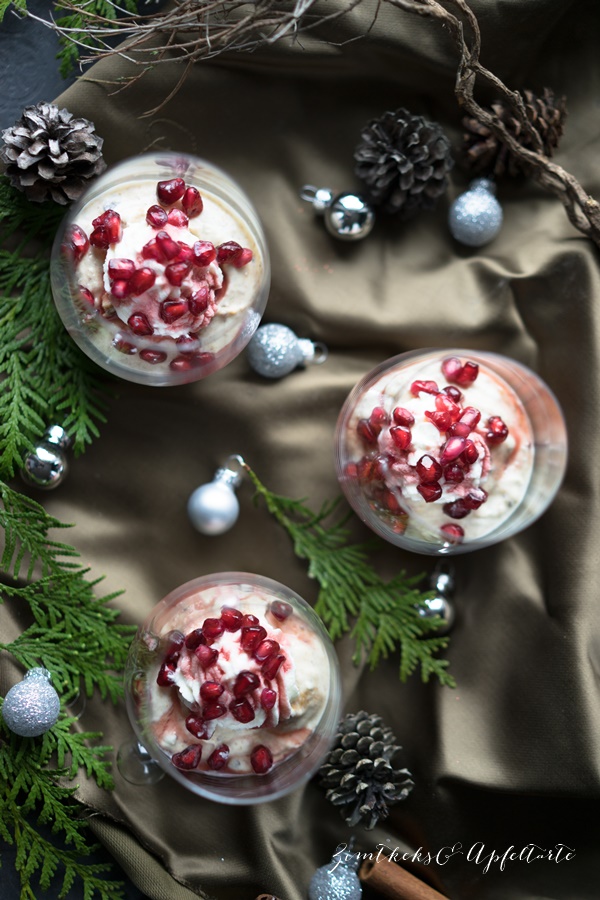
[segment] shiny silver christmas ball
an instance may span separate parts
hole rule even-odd
[[[468,190],[457,198],[451,206],[449,214],[449,226],[451,233],[456,240],[468,246],[479,247],[488,243],[496,237],[502,225],[503,217],[502,209],[495,195],[495,186],[489,179],[481,178],[472,182]]]
[[[300,339],[289,327],[276,323],[271,323],[259,327],[247,347],[247,358],[252,369],[258,374],[266,378],[277,379],[283,377],[299,367],[304,367],[313,363],[321,363],[325,361],[327,351],[323,344],[313,342],[308,339]]]
[[[436,630],[435,634],[442,636],[448,633],[453,626],[455,619],[455,612],[454,607],[450,599],[440,594],[426,600],[418,606],[418,613],[424,619],[431,619],[435,617],[439,617],[443,620],[443,624]]]
[[[330,863],[317,869],[310,882],[308,895],[310,900],[362,900],[362,887],[356,871],[358,863],[348,863],[334,857]]]
[[[239,514],[239,502],[231,486],[221,481],[213,481],[199,487],[190,495],[187,506],[189,519],[196,530],[205,535],[219,535],[229,530],[235,523]]]
[[[13,686],[7,693],[2,708],[2,716],[8,728],[15,733],[24,737],[33,737],[41,735],[50,729],[58,719],[60,711],[60,701],[57,693],[51,684],[51,673],[43,667],[37,667],[28,671],[21,682]]]
[[[55,488],[64,480],[68,470],[68,465],[66,457],[62,449],[57,445],[43,439],[25,456],[24,466],[21,470],[21,476],[27,484],[47,491]]]
[[[325,209],[323,214],[326,229],[333,236],[346,241],[355,241],[365,238],[373,229],[375,222],[375,215],[371,205],[361,196],[348,192],[337,195]]]

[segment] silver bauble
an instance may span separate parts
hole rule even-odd
[[[41,735],[50,729],[58,719],[60,711],[60,701],[57,693],[51,684],[51,676],[48,670],[42,667],[37,667],[28,671],[21,682],[13,686],[7,693],[2,708],[2,716],[8,728],[15,733],[24,737],[33,737]]]
[[[235,523],[239,514],[239,503],[235,493],[236,488],[241,484],[244,472],[244,461],[240,455],[230,455],[216,472],[212,482],[200,486],[190,495],[187,506],[188,515],[193,526],[201,533],[207,535],[219,535],[229,530]]]
[[[474,181],[470,184],[469,189],[455,200],[450,209],[449,216],[449,226],[451,233],[456,240],[468,246],[479,247],[488,243],[496,237],[502,225],[503,217],[502,209],[495,195],[495,184],[488,179],[482,178]]]
[[[24,457],[24,466],[21,470],[21,476],[26,484],[45,490],[55,489],[64,479],[68,470],[67,458],[60,447],[49,442],[42,440],[36,444],[33,450]]]
[[[369,235],[375,225],[375,215],[371,206],[362,196],[348,192],[337,195],[329,206],[324,210],[324,221],[327,231],[333,236],[345,241],[353,241],[360,240]]]
[[[441,595],[437,595],[424,601],[418,607],[418,612],[421,617],[425,619],[430,619],[437,617],[443,620],[443,624],[436,629],[436,635],[443,636],[449,632],[454,624],[455,616],[454,606],[448,598]]]
[[[258,374],[266,378],[276,379],[283,377],[299,367],[304,367],[310,364],[324,362],[327,354],[326,349],[323,344],[313,342],[308,339],[300,339],[289,327],[276,323],[271,323],[259,327],[248,345],[247,356],[251,368]]]
[[[308,896],[310,900],[362,900],[362,887],[356,871],[359,859],[355,856],[348,861],[349,854],[344,854],[346,859],[339,859],[334,856],[330,863],[317,869],[310,882]]]

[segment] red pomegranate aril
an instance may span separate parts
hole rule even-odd
[[[220,264],[230,263],[241,253],[243,249],[240,244],[234,241],[227,241],[217,247],[217,262]]]
[[[153,365],[159,364],[163,362],[167,359],[167,354],[162,351],[154,350],[149,348],[145,348],[139,352],[139,357],[146,362]]]
[[[153,329],[146,315],[142,313],[134,313],[129,318],[127,323],[134,333],[139,336],[145,336],[153,334]]]
[[[442,495],[442,489],[439,483],[435,482],[435,483],[418,484],[417,489],[420,494],[427,503],[433,502],[439,499]]]
[[[389,432],[393,442],[396,447],[401,450],[405,450],[410,446],[412,438],[411,431],[400,426],[393,426]]]
[[[176,262],[182,262],[190,264],[190,266],[194,264],[194,256],[192,248],[184,242],[178,240],[177,244],[180,249],[178,255],[175,259]]]
[[[205,704],[202,710],[202,717],[206,720],[211,720],[222,717],[226,714],[227,710],[223,704],[216,702],[210,702]]]
[[[269,607],[269,611],[274,617],[280,621],[286,620],[292,612],[292,606],[287,602],[280,600],[274,600]]]
[[[225,629],[223,621],[219,618],[207,618],[202,625],[202,629],[204,636],[208,639],[215,639],[222,635]]]
[[[441,531],[450,543],[460,543],[464,537],[464,531],[461,526],[454,524],[448,523],[441,526]]]
[[[463,370],[463,365],[460,359],[456,357],[451,357],[443,360],[441,368],[444,375],[449,381],[455,381],[457,375]]]
[[[252,767],[255,773],[260,774],[264,774],[272,768],[273,764],[273,757],[271,752],[265,745],[256,745],[252,751],[250,758]]]
[[[154,271],[148,267],[143,267],[136,270],[129,279],[128,285],[130,294],[134,296],[139,296],[154,286],[156,278]]]
[[[172,755],[171,761],[175,767],[184,770],[193,770],[197,767],[201,759],[202,750],[201,745],[192,745],[181,751]]]
[[[230,261],[234,268],[241,269],[252,261],[253,257],[253,251],[249,248],[243,248],[240,253],[234,256]]]
[[[212,770],[219,770],[225,767],[228,763],[230,750],[228,745],[225,744],[221,744],[214,749],[207,759],[207,766]]]
[[[247,699],[236,699],[229,704],[229,710],[235,719],[243,723],[250,723],[255,717],[255,713],[253,708]]]
[[[466,516],[471,512],[471,507],[467,504],[463,498],[458,498],[457,500],[444,504],[443,508],[443,512],[451,518],[458,519],[464,518]]]
[[[204,644],[199,644],[194,651],[196,657],[201,667],[205,669],[209,668],[216,663],[219,655],[218,651]]]
[[[173,260],[178,256],[181,249],[176,241],[174,241],[166,231],[159,231],[156,236],[156,241],[165,260]]]
[[[216,259],[217,253],[215,246],[211,242],[205,241],[196,241],[193,246],[193,256],[195,265],[202,267],[206,267]]]
[[[166,266],[165,271],[165,275],[170,284],[174,286],[180,286],[185,278],[189,273],[191,269],[190,263],[182,262],[175,262]]]
[[[459,421],[452,424],[448,430],[448,434],[455,437],[466,438],[468,437],[472,430],[468,424]]]
[[[473,510],[479,509],[479,508],[488,498],[487,492],[481,488],[473,488],[464,499],[468,506]]]
[[[376,430],[368,419],[362,419],[357,422],[356,430],[358,434],[364,442],[371,445],[375,445],[377,442],[377,436],[379,432]]]
[[[203,209],[203,201],[199,191],[194,186],[188,186],[185,190],[182,196],[182,206],[184,210],[190,218],[199,215]]]
[[[273,708],[277,700],[277,693],[273,689],[269,688],[265,688],[261,691],[260,698],[260,703],[262,708],[267,711]]]
[[[187,215],[181,210],[175,208],[169,211],[167,218],[168,223],[176,227],[185,227],[189,224],[189,220]]]
[[[168,219],[167,212],[161,207],[157,205],[153,205],[147,210],[146,217],[146,221],[152,228],[161,228],[166,224]]]
[[[89,239],[90,244],[100,249],[108,249],[111,243],[109,230],[103,226],[95,227],[91,233]]]
[[[429,380],[416,380],[411,385],[410,390],[413,395],[417,396],[421,393],[435,394],[440,393],[436,382]]]
[[[210,294],[208,284],[204,283],[202,286],[192,293],[188,301],[189,309],[193,316],[201,315],[207,308],[209,304]]]
[[[381,407],[375,407],[372,411],[369,417],[369,423],[375,432],[379,434],[382,428],[389,423],[390,419],[386,411]]]
[[[479,369],[479,365],[468,360],[463,366],[461,370],[453,380],[462,386],[467,386],[475,381],[478,375]]]
[[[253,655],[256,660],[261,663],[268,659],[279,652],[280,646],[278,642],[273,640],[263,640],[254,650]]]
[[[262,626],[256,625],[246,627],[242,627],[242,632],[240,641],[240,645],[246,652],[251,653],[266,636],[267,632]]]
[[[476,446],[473,441],[467,439],[465,443],[465,448],[461,456],[461,457],[467,465],[471,465],[476,462],[479,457],[479,452]]]
[[[364,456],[359,461],[357,465],[357,473],[359,481],[363,483],[369,482],[375,478],[377,474],[377,460],[376,458]]]
[[[153,259],[158,262],[164,262],[165,258],[157,242],[156,238],[153,238],[143,246],[141,253],[143,259]]]
[[[108,276],[110,281],[121,280],[129,280],[137,268],[133,260],[125,258],[114,258],[108,261]]]
[[[509,432],[508,428],[502,419],[498,416],[492,416],[487,421],[487,429],[485,437],[488,443],[493,444],[498,444],[505,441]]]
[[[202,700],[209,701],[217,700],[225,690],[224,686],[214,681],[205,681],[200,688],[200,696]]]
[[[129,295],[129,290],[128,281],[122,280],[115,280],[111,285],[110,294],[114,297],[118,299],[123,299]]]
[[[159,670],[156,681],[159,686],[170,686],[173,682],[175,671],[175,664],[171,663],[163,662]]]
[[[434,483],[438,481],[442,475],[442,467],[435,458],[428,454],[425,454],[417,461],[416,468],[419,479],[422,484]]]
[[[242,620],[242,627],[246,627],[258,625],[260,620],[255,615],[251,614],[244,614]]]
[[[450,427],[453,421],[451,414],[449,412],[441,411],[431,411],[427,410],[424,414],[441,433],[445,433]]]
[[[460,465],[454,463],[445,467],[443,471],[444,477],[447,482],[456,484],[461,483],[464,479],[464,472]]]
[[[389,489],[386,488],[382,496],[382,502],[384,507],[390,512],[397,515],[403,512],[402,508],[395,494]]]
[[[457,420],[461,417],[461,408],[446,394],[441,392],[435,396],[435,400],[436,410],[445,412],[449,414],[453,422]]]
[[[121,240],[122,234],[122,227],[120,215],[115,211],[110,209],[105,211],[102,215],[93,220],[92,224],[95,229],[104,228],[107,233],[109,244],[117,243]]]
[[[93,307],[95,307],[95,299],[91,291],[86,287],[82,285],[78,286],[80,296],[85,302],[89,304]]]
[[[280,654],[276,656],[272,656],[262,665],[261,670],[265,679],[270,680],[275,678],[281,666],[285,660],[285,656]]]
[[[258,676],[255,673],[248,670],[242,670],[237,676],[233,688],[233,693],[236,698],[240,698],[258,687],[260,683]]]
[[[173,631],[170,636],[170,642],[165,653],[164,662],[176,664],[180,657],[184,642],[184,635],[180,632]]]
[[[124,340],[121,335],[116,335],[113,339],[112,344],[117,351],[128,355],[132,355],[137,352],[137,348],[131,343]]]
[[[465,407],[462,412],[459,421],[469,426],[471,430],[474,430],[477,426],[481,418],[481,414],[480,411],[473,407]]]
[[[450,437],[443,446],[440,458],[440,462],[442,466],[457,459],[465,449],[466,441],[463,437]]]
[[[178,299],[180,300],[164,301],[160,307],[160,316],[163,321],[170,324],[180,318],[188,312],[188,304],[186,300]]]
[[[236,632],[241,628],[242,624],[243,614],[237,609],[229,607],[223,607],[221,611],[221,618],[225,630],[229,632]]]
[[[157,184],[157,193],[158,199],[162,202],[170,205],[176,202],[182,198],[186,189],[184,180],[180,178],[176,178],[168,180],[160,181]]]
[[[89,248],[90,244],[88,237],[81,227],[73,223],[70,228],[64,245],[63,246],[67,253],[72,255],[73,260],[77,264],[85,254]]]
[[[201,644],[205,644],[206,642],[204,635],[201,628],[197,628],[186,635],[185,640],[185,645],[189,650],[194,650]]]
[[[392,414],[395,424],[407,427],[411,427],[415,421],[414,416],[408,409],[401,407],[396,407]]]
[[[198,739],[205,739],[208,735],[208,729],[203,719],[199,716],[191,713],[185,720],[185,724],[188,731]]]
[[[459,389],[454,386],[446,386],[442,389],[442,393],[443,393],[450,397],[451,400],[457,404],[459,403],[462,398],[462,393]]]

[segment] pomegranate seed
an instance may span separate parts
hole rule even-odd
[[[185,227],[189,224],[189,220],[187,215],[182,211],[176,208],[169,211],[167,219],[168,223],[176,227]]]
[[[184,262],[175,262],[166,266],[165,273],[167,279],[172,286],[180,286],[185,278],[189,273],[191,268],[191,264]]]
[[[399,514],[403,511],[401,506],[394,493],[390,490],[386,489],[382,497],[382,501],[385,508],[390,512],[394,514]]]
[[[178,256],[181,248],[179,246],[170,236],[166,231],[159,231],[156,236],[156,241],[163,255],[163,258],[167,260],[172,260]]]
[[[195,264],[200,267],[206,267],[216,259],[217,253],[216,249],[212,243],[208,241],[196,241],[193,246],[193,255]]]
[[[242,631],[240,645],[243,649],[251,654],[258,645],[266,636],[267,632],[262,626],[249,626],[247,627],[242,627]]]
[[[217,261],[219,264],[232,263],[241,253],[243,249],[240,244],[234,241],[227,241],[217,247]]]
[[[479,508],[488,498],[487,492],[481,488],[473,488],[464,499],[468,506],[473,510],[479,509]]]
[[[416,380],[411,385],[410,390],[413,395],[418,396],[420,392],[431,394],[438,394],[439,390],[436,382],[430,381]]]
[[[153,270],[147,267],[142,267],[134,272],[130,278],[128,283],[130,295],[138,296],[150,289],[155,284],[156,276]]]
[[[466,386],[474,382],[478,376],[479,368],[478,364],[468,361],[463,366],[461,370],[454,379],[456,382],[462,386]]]
[[[439,483],[436,482],[432,483],[420,484],[416,487],[418,491],[427,503],[433,502],[439,499],[442,494],[442,489]]]
[[[163,662],[159,670],[156,681],[159,686],[170,686],[173,682],[175,670],[175,665],[172,663]]]
[[[365,443],[373,445],[377,443],[377,439],[378,431],[376,431],[368,419],[361,419],[357,424],[356,431]]]
[[[145,336],[153,334],[153,329],[146,315],[142,313],[134,313],[129,318],[127,323],[134,333],[139,336]]]
[[[258,676],[253,672],[246,670],[242,670],[236,678],[233,688],[233,693],[236,698],[242,697],[259,686],[260,682]]]
[[[186,372],[198,367],[201,364],[196,360],[188,355],[184,356],[183,355],[173,358],[169,364],[169,366],[173,371]]]
[[[481,414],[480,411],[473,407],[465,407],[462,412],[459,421],[469,426],[471,430],[474,430],[477,426],[481,418]]]
[[[205,681],[200,688],[200,698],[206,701],[212,701],[218,699],[224,691],[224,686],[214,681]]]
[[[230,262],[235,268],[239,269],[243,267],[252,261],[253,257],[253,253],[251,249],[247,248],[243,248]]]
[[[125,258],[115,258],[108,261],[108,276],[110,281],[121,280],[128,281],[135,271],[136,266],[133,260]]]
[[[371,457],[364,456],[359,462],[357,468],[359,481],[363,483],[370,481],[374,478],[376,474],[377,460]]]
[[[416,465],[416,469],[421,483],[425,484],[437,482],[442,475],[442,468],[435,458],[428,454],[424,454],[418,461]]]
[[[159,262],[164,262],[164,257],[155,237],[142,247],[141,254],[144,259],[153,259]]]
[[[236,632],[241,628],[243,616],[239,610],[229,607],[222,607],[221,616],[225,630],[229,632]]]
[[[443,472],[446,482],[458,484],[464,480],[464,473],[460,465],[455,463],[449,465],[444,468]]]
[[[375,407],[371,413],[368,421],[374,431],[379,434],[382,428],[389,423],[390,419],[386,411],[381,407]]]
[[[184,770],[191,770],[196,769],[200,761],[202,749],[200,745],[191,745],[182,751],[173,755],[171,759],[172,763],[178,768]]]
[[[461,455],[465,448],[466,444],[466,440],[461,437],[450,437],[443,447],[440,458],[440,462],[442,466],[457,459]]]
[[[287,602],[280,600],[275,600],[270,604],[269,609],[270,613],[277,619],[280,621],[287,619],[292,612],[292,606]]]
[[[112,343],[116,350],[122,353],[130,355],[137,353],[137,348],[132,344],[126,341],[119,335],[118,335],[113,339]]]
[[[111,295],[118,299],[123,299],[129,295],[129,289],[128,282],[124,280],[116,280],[111,285]]]
[[[465,444],[465,448],[462,454],[462,458],[467,465],[470,465],[477,461],[479,454],[477,448],[472,440],[466,440]]]
[[[199,644],[194,651],[195,655],[199,662],[202,668],[206,669],[212,666],[217,661],[219,654],[217,650],[210,647],[205,644]]]
[[[449,429],[452,424],[452,417],[449,412],[441,411],[425,411],[425,417],[429,419],[441,433],[445,433]]]
[[[173,631],[170,636],[170,642],[165,654],[164,662],[176,664],[179,660],[184,643],[184,635],[179,632]]]
[[[229,709],[235,719],[243,723],[247,723],[251,721],[255,718],[255,713],[253,708],[247,699],[238,699],[233,701],[229,705]]]
[[[444,504],[443,509],[444,513],[450,517],[456,519],[461,519],[468,515],[471,511],[471,508],[462,497],[452,502]]]
[[[229,747],[225,744],[221,744],[212,751],[207,760],[207,767],[213,770],[220,770],[227,764],[229,757]]]
[[[395,423],[400,426],[411,427],[415,421],[414,416],[407,408],[398,407],[393,410],[393,418]]]
[[[174,203],[182,198],[185,191],[185,182],[180,177],[168,180],[157,182],[157,195],[159,200],[169,205]]]
[[[63,251],[72,256],[73,261],[77,264],[85,254],[89,248],[90,244],[89,240],[86,234],[80,226],[73,224],[69,230],[68,235],[63,246]]]
[[[180,318],[188,312],[188,305],[186,301],[179,299],[181,300],[165,301],[160,305],[160,316],[163,321],[170,324]]]
[[[205,739],[208,735],[208,730],[204,721],[201,717],[191,713],[185,720],[185,724],[188,731],[199,739]]]
[[[265,745],[257,745],[252,751],[250,759],[253,770],[258,774],[264,774],[272,768],[273,764],[273,757],[271,752]]]
[[[462,371],[463,367],[460,359],[455,357],[450,357],[443,360],[441,368],[444,375],[449,381],[455,381],[458,374]]]
[[[271,656],[261,667],[264,678],[268,680],[271,680],[275,678],[281,666],[285,660],[285,655],[279,655],[277,656]]]
[[[464,537],[464,531],[461,526],[449,523],[441,526],[441,530],[447,538],[450,543],[460,543]]]
[[[263,662],[279,652],[280,646],[278,642],[273,640],[263,640],[256,648],[253,653],[254,658],[259,662]]]
[[[255,615],[249,614],[244,614],[242,620],[242,627],[247,627],[257,625],[259,624],[259,619]]]
[[[277,697],[277,693],[273,690],[269,688],[265,688],[261,691],[260,698],[260,702],[263,709],[268,710],[272,709],[276,703]]]
[[[210,297],[208,284],[205,282],[201,287],[194,291],[188,301],[190,312],[195,316],[199,315],[205,311],[209,304],[209,297]]]
[[[107,230],[108,238],[110,244],[118,243],[122,237],[122,227],[120,215],[115,210],[108,209],[103,214],[92,221],[93,228],[104,228]]]
[[[163,362],[167,359],[167,355],[164,351],[153,350],[149,348],[144,348],[139,354],[140,358],[152,365],[158,364]]]
[[[183,262],[187,263],[191,265],[194,263],[194,256],[192,248],[184,242],[178,241],[177,243],[180,249],[179,253],[175,261],[178,262]]]
[[[210,720],[224,716],[227,712],[226,708],[223,704],[216,702],[209,702],[202,708],[202,715],[205,720]]]
[[[453,386],[445,386],[442,390],[442,392],[448,395],[454,402],[458,404],[462,398],[462,392],[457,388]]]
[[[219,618],[207,618],[204,622],[202,628],[203,633],[207,640],[211,639],[215,639],[222,635],[225,629],[223,621]]]
[[[440,392],[435,398],[435,404],[438,411],[446,412],[450,415],[453,422],[457,420],[461,417],[461,409],[447,394]]]
[[[167,212],[161,207],[157,205],[153,205],[147,210],[146,217],[146,221],[152,228],[161,228],[166,224],[168,219]]]
[[[95,299],[91,291],[86,287],[80,284],[78,287],[80,297],[87,303],[94,307],[95,307]]]
[[[452,425],[448,430],[449,435],[454,437],[467,438],[472,430],[470,426],[466,423],[465,423],[459,421],[452,424]]]
[[[392,438],[394,445],[401,450],[405,450],[410,446],[412,438],[411,431],[400,426],[395,426],[390,429],[390,435]]]
[[[502,419],[498,416],[492,416],[487,421],[487,429],[485,437],[488,443],[493,444],[499,444],[505,441],[509,432],[508,428]]]
[[[198,628],[187,634],[185,638],[185,646],[191,650],[195,650],[200,644],[204,644],[206,643],[204,635],[201,628]]]
[[[108,249],[111,243],[109,230],[105,227],[101,226],[94,229],[90,235],[89,241],[91,245],[103,249]]]
[[[198,190],[192,186],[186,188],[182,197],[182,206],[184,210],[190,218],[199,215],[203,210],[203,200]]]

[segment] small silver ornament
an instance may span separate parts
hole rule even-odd
[[[448,633],[453,626],[455,619],[455,610],[451,598],[454,591],[454,579],[453,568],[448,561],[438,562],[430,579],[430,589],[435,592],[435,596],[426,600],[418,606],[419,615],[424,619],[441,618],[444,623],[435,631],[438,635],[442,636]]]
[[[189,519],[196,530],[205,535],[219,535],[229,530],[235,523],[239,514],[239,504],[235,491],[242,482],[244,461],[239,455],[233,455],[228,457],[223,466],[216,471],[212,482],[200,486],[190,495],[187,506]]]
[[[449,228],[451,233],[456,240],[468,246],[477,247],[483,246],[493,240],[499,232],[503,221],[503,214],[501,206],[495,196],[495,185],[490,179],[480,178],[475,180],[469,185],[469,189],[455,200],[451,206],[449,213]]]
[[[288,327],[280,324],[270,323],[259,327],[247,347],[247,358],[252,369],[258,374],[266,378],[275,379],[283,377],[299,367],[305,367],[312,364],[322,364],[327,359],[327,347],[322,343],[300,338]]]
[[[335,194],[328,188],[318,188],[312,185],[304,185],[300,192],[300,197],[304,200],[311,203],[316,213],[323,216],[326,229],[333,236],[345,241],[354,241],[364,239],[372,230],[375,223],[375,214],[370,204],[362,195],[346,192]]]
[[[359,858],[357,854],[352,854],[338,849],[328,864],[317,869],[310,882],[308,896],[310,900],[362,900],[362,887],[357,874],[359,863]],[[341,845],[343,849],[346,845]]]
[[[34,737],[43,734],[56,724],[60,711],[60,701],[57,693],[51,684],[51,673],[43,667],[37,667],[28,671],[21,682],[13,686],[6,695],[2,708],[2,716],[8,728],[15,733],[24,737]]]
[[[52,425],[47,429],[42,438],[24,458],[24,466],[21,470],[21,477],[26,484],[45,490],[55,489],[64,479],[68,471],[68,465],[65,451],[71,446],[71,440],[65,430],[60,425]]]

